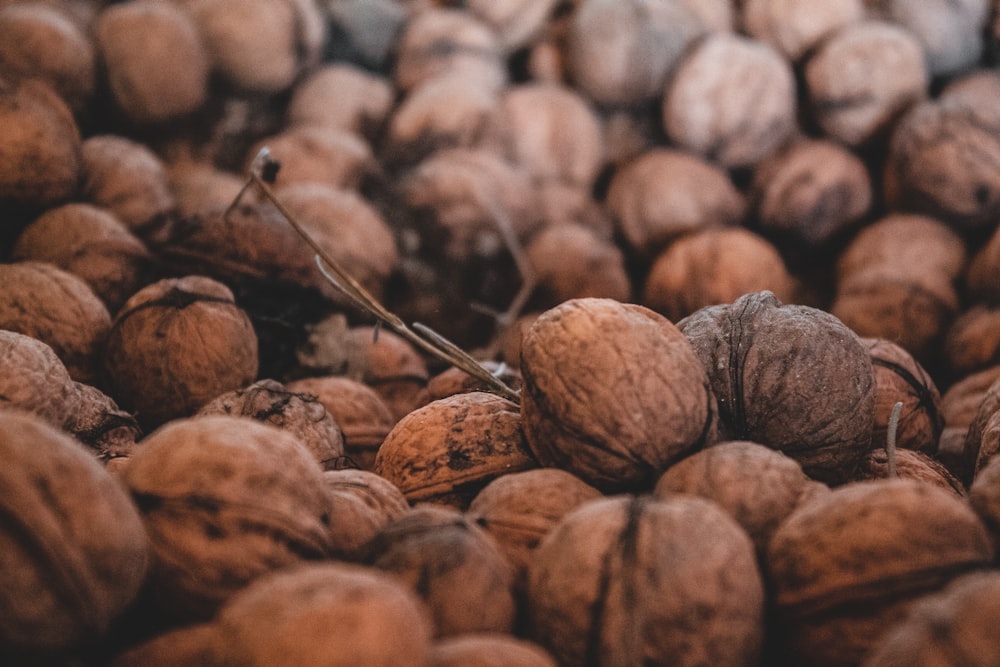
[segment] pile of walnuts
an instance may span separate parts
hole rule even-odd
[[[542,667],[589,665],[994,665],[1000,582],[1000,1],[990,0],[0,0],[0,663],[96,665],[490,665]],[[374,299],[413,329],[377,318],[316,267],[317,247]],[[510,390],[502,392],[433,353],[442,337],[468,353]]]

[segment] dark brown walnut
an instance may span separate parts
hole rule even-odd
[[[402,27],[395,45],[395,56],[392,74],[397,88],[407,94],[421,83],[435,77],[453,76],[500,90],[507,81],[506,63],[496,34],[493,29],[473,13],[464,9],[433,6],[412,14]]]
[[[606,241],[612,241],[614,237],[614,224],[608,212],[595,198],[591,189],[555,181],[536,183],[537,204],[542,222],[542,229],[550,225],[567,224],[578,225],[586,228],[599,238]]]
[[[133,415],[121,409],[111,397],[92,385],[75,382],[76,396],[74,407],[62,428],[92,450],[100,461],[107,466],[115,459],[127,459],[144,433]]]
[[[599,115],[579,92],[565,85],[530,82],[508,87],[502,96],[501,105],[509,151],[514,161],[522,166],[539,181],[556,180],[591,189],[604,164],[605,150],[602,124]]]
[[[665,89],[662,107],[663,128],[672,142],[725,168],[745,168],[754,165],[783,143],[796,130],[796,85],[791,65],[781,54],[769,45],[732,32],[712,34],[696,44],[682,58]]]
[[[967,574],[957,578],[941,591],[927,596],[914,604],[907,618],[889,628],[862,663],[862,667],[923,667],[940,666],[987,667],[1000,661],[1000,653],[996,639],[996,628],[1000,620],[998,601],[1000,597],[1000,577],[994,570]]]
[[[966,496],[966,489],[962,482],[942,464],[927,454],[919,451],[907,449],[896,449],[894,455],[894,463],[890,464],[889,454],[883,447],[872,450],[861,464],[856,481],[865,481],[894,478],[909,479],[934,485],[962,497]]]
[[[784,305],[770,291],[746,294],[731,304],[705,307],[678,323],[678,328],[686,336],[708,374],[711,387],[719,403],[721,440],[750,440],[778,450],[796,459],[808,475],[830,484],[848,480],[871,446],[876,388],[870,357],[856,334],[831,314],[805,305]]]
[[[766,234],[811,248],[821,248],[854,228],[869,211],[873,203],[872,182],[866,166],[859,156],[834,141],[802,137],[791,142],[759,163],[754,172],[751,198],[760,228]]]
[[[283,567],[330,556],[331,542],[327,526],[329,499],[320,468],[304,444],[291,434],[276,427],[249,419],[227,416],[210,416],[174,420],[146,437],[135,450],[122,479],[140,509],[152,546],[153,562],[148,580],[151,596],[162,613],[183,622],[208,619],[232,595],[260,576]]]
[[[717,406],[704,369],[687,339],[671,322],[646,307],[604,299],[573,299],[540,314],[525,334],[521,349],[521,371],[523,378],[521,405],[524,433],[541,466],[563,468],[605,492],[650,488],[663,471],[678,459],[716,441]]]
[[[384,439],[396,422],[388,406],[375,390],[360,381],[342,376],[318,376],[291,381],[286,384],[287,389],[294,392],[314,396],[325,407],[339,427],[343,436],[345,456],[361,470],[370,470],[374,463],[375,456]]]
[[[578,224],[569,223],[565,224],[550,224],[534,235],[524,250],[535,285],[534,299],[543,303],[554,305],[574,298],[597,297],[614,299],[624,302],[629,300],[632,289],[626,267],[624,255],[619,247],[610,241],[601,238],[590,229]]]
[[[76,194],[81,171],[81,142],[80,131],[66,103],[46,83],[33,79],[18,80],[0,74],[0,123],[5,129],[0,139],[0,155],[4,156],[3,165],[0,169],[0,212],[12,209],[39,211],[64,202]]]
[[[325,26],[320,8],[313,3],[296,0],[201,0],[183,3],[194,19],[209,54],[212,68],[219,78],[234,89],[251,94],[274,94],[287,90],[305,70],[319,63],[325,34]]]
[[[686,2],[672,0],[650,3],[632,1],[591,0],[574,4],[569,20],[563,52],[567,77],[573,86],[599,105],[610,107],[638,107],[659,97],[668,78],[675,69],[687,48],[708,29],[703,19]]]
[[[94,384],[98,381],[102,350],[109,335],[111,317],[107,308],[87,283],[76,275],[47,262],[21,261],[8,264],[0,264],[0,283],[4,286],[0,293],[0,328],[25,334],[41,340],[52,347],[74,380]]]
[[[96,134],[88,137],[82,144],[82,172],[81,195],[86,202],[109,210],[135,234],[145,240],[159,228],[175,208],[175,200],[170,188],[165,164],[150,147],[133,139],[112,134]]]
[[[1000,232],[994,231],[974,252],[967,267],[964,277],[965,284],[973,299],[993,305],[1000,303],[1000,279],[996,276],[1000,268]]]
[[[419,595],[430,611],[433,620],[434,636],[438,638],[472,632],[512,632],[515,618],[515,605],[511,566],[501,554],[492,539],[472,521],[454,509],[424,504],[390,522],[365,546],[363,562],[389,573]]]
[[[646,151],[616,171],[610,183],[606,201],[606,205],[627,245],[633,251],[645,257],[654,257],[670,242],[683,234],[714,226],[738,225],[745,214],[745,201],[724,170],[693,155],[676,150],[660,147]]]
[[[642,304],[676,322],[705,306],[729,303],[749,292],[770,290],[782,301],[792,302],[796,300],[799,285],[787,268],[777,248],[765,238],[743,227],[700,230],[682,237],[670,244],[653,260],[643,286]]]
[[[150,282],[154,274],[154,259],[145,244],[108,210],[84,203],[73,203],[50,209],[30,223],[19,235],[11,251],[11,259],[48,262],[83,279],[104,303],[111,314],[115,313],[131,295]]]
[[[250,147],[244,159],[244,171],[249,171],[260,150],[266,147],[271,151],[271,156],[282,164],[275,181],[278,187],[295,183],[322,183],[333,187],[350,189],[359,185],[375,168],[374,157],[369,143],[359,135],[335,128],[316,125],[287,126],[272,136],[263,138]]]
[[[70,376],[65,366],[49,345],[31,336],[0,328],[0,409],[18,409],[35,414],[51,425],[60,428],[72,418],[77,407],[78,392],[76,383]]]
[[[202,275],[162,279],[143,288],[126,302],[114,320],[105,350],[103,368],[109,394],[125,409],[134,412],[141,425],[148,430],[171,419],[191,415],[209,401],[223,393],[244,387],[255,380],[258,367],[257,336],[246,313],[234,303],[232,292],[223,284]]]
[[[74,113],[82,113],[94,96],[97,88],[98,65],[93,40],[61,4],[15,2],[5,4],[0,12],[0,76],[15,78],[37,78],[48,82]]]
[[[967,263],[968,255],[962,237],[940,220],[924,215],[895,212],[884,216],[862,228],[851,240],[837,259],[836,274],[839,283],[848,283],[869,272],[881,273],[886,268],[894,269],[893,273],[925,278],[930,282],[938,278],[947,278],[950,282],[959,277]]]
[[[825,38],[852,23],[861,20],[865,15],[865,3],[861,0],[844,0],[832,3],[821,0],[744,0],[740,3],[742,24],[748,35],[773,46],[793,62],[799,61]]]
[[[956,317],[947,330],[944,337],[944,351],[949,371],[956,376],[965,376],[992,366],[1000,362],[1000,308],[992,305],[978,304],[970,307]]]
[[[490,387],[484,382],[458,367],[452,366],[430,378],[427,385],[428,396],[429,400],[435,400],[461,393],[473,391],[489,391]],[[480,361],[481,366],[486,369],[496,377],[516,391],[520,390],[521,382],[521,377],[519,372],[503,363],[489,360]]]
[[[773,636],[778,640],[784,664],[807,664],[821,666],[857,665],[888,627],[905,617],[915,600],[940,589],[957,576],[992,563],[993,550],[987,530],[968,504],[954,493],[921,481],[896,479],[852,483],[819,496],[802,505],[781,524],[769,544],[767,566],[777,618]]]
[[[528,612],[530,636],[548,649],[561,665],[603,664],[675,666],[714,665],[757,666],[764,634],[764,592],[752,542],[738,524],[713,503],[698,497],[677,495],[667,498],[621,496],[587,502],[567,514],[540,544],[529,572]]]
[[[448,505],[464,510],[478,491],[497,476],[538,467],[522,432],[522,419],[515,403],[498,396],[483,392],[468,392],[433,401],[403,417],[387,435],[376,455],[373,471],[395,484],[411,503],[426,501]]]
[[[271,379],[263,379],[242,388],[221,394],[207,403],[198,410],[197,415],[229,415],[249,418],[271,424],[289,432],[302,441],[324,469],[335,469],[343,460],[345,453],[343,435],[338,424],[320,401],[314,396],[293,391],[281,383]]]
[[[885,339],[863,337],[862,342],[870,355],[875,375],[876,393],[875,421],[872,442],[875,447],[886,446],[890,419],[896,403],[902,402],[895,434],[895,443],[897,447],[915,450],[931,455],[936,452],[944,423],[940,393],[933,379],[919,362],[908,352],[900,346]]]
[[[795,460],[769,447],[748,441],[729,441],[709,447],[686,458],[670,467],[658,480],[654,492],[657,497],[668,499],[674,494],[685,494],[703,497],[714,502],[736,520],[752,540],[758,556],[762,562],[771,536],[783,520],[799,505],[814,495],[828,490],[825,485],[809,478]]]
[[[233,172],[223,170],[206,161],[186,159],[178,159],[166,165],[169,187],[175,201],[178,216],[184,218],[203,214],[214,209],[226,208],[235,201],[246,182],[244,178]],[[249,191],[244,197],[252,196]]]
[[[365,70],[361,66],[345,61],[335,61],[323,64],[312,70],[292,89],[286,112],[286,119],[289,125],[320,125],[336,128],[363,136],[378,136],[395,102],[395,91],[387,77]]]
[[[969,424],[964,444],[962,469],[966,476],[964,480],[967,484],[972,483],[982,468],[986,466],[990,460],[1000,452],[1000,380],[997,380],[987,388],[983,394],[973,418]]]
[[[0,651],[11,664],[60,663],[59,654],[100,641],[137,595],[146,575],[150,555],[147,540],[137,509],[117,481],[79,443],[33,414],[5,409],[0,411],[0,486],[5,490],[0,499],[0,513],[4,517],[0,531],[0,588],[4,602],[0,615]]]
[[[899,116],[909,107],[927,96],[928,78],[923,49],[913,34],[899,25],[875,20],[864,20],[850,23],[823,41],[804,63],[805,86],[810,115],[826,136],[851,146],[863,146],[886,134]]]
[[[539,543],[568,512],[587,501],[603,497],[599,491],[566,471],[554,468],[539,469],[508,473],[494,479],[477,494],[468,507],[467,516],[494,538],[500,550],[514,568],[515,592],[522,596],[526,591],[528,571]]]
[[[185,664],[190,665],[207,665],[220,664],[223,659],[222,643],[218,627],[212,623],[201,623],[170,629],[140,643],[129,647],[115,655],[109,667],[168,667]]]
[[[432,667],[558,667],[554,658],[538,644],[510,634],[498,633],[470,633],[445,638],[438,641],[433,645],[431,663]]]
[[[401,491],[390,482],[371,472],[349,469],[324,471],[324,479],[330,496],[330,510],[328,514],[328,522],[332,545],[331,550],[334,557],[343,560],[358,560],[361,556],[364,545],[371,539],[390,521],[409,511],[409,506]]]
[[[373,326],[357,326],[350,329],[347,334],[348,354],[346,372],[348,376],[362,381],[373,388],[386,403],[396,421],[427,402],[426,385],[429,378],[426,362],[414,346],[399,335],[384,329],[377,331]]]
[[[111,99],[129,121],[141,125],[153,125],[171,122],[189,115],[205,104],[208,96],[211,62],[193,15],[182,5],[154,0],[138,0],[125,4],[116,4],[103,7],[94,24],[95,39]]]
[[[990,534],[995,549],[1000,549],[1000,459],[993,459],[985,464],[977,473],[969,488],[968,495],[969,503],[985,525]]]
[[[1000,377],[1000,364],[967,376],[956,381],[943,393],[941,406],[945,424],[939,440],[936,458],[941,461],[958,477],[968,484],[973,475],[972,464],[966,456],[966,444],[969,427],[976,418],[980,406],[990,388]]]
[[[902,117],[893,131],[886,162],[885,191],[890,206],[937,216],[962,232],[988,230],[1000,213],[1000,116],[992,105],[984,107],[957,96],[921,103]]]
[[[237,664],[249,667],[265,667],[278,664],[325,665],[331,667],[412,665],[416,667],[430,667],[432,628],[425,609],[414,594],[385,574],[362,566],[332,562],[290,568],[256,582],[231,600],[220,612],[215,623],[224,643],[223,664]]]

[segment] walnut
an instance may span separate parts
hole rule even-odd
[[[1000,232],[995,231],[973,252],[964,277],[965,283],[972,298],[977,301],[986,302],[990,304],[1000,304],[1000,279],[996,276],[1000,268]]]
[[[948,363],[949,370],[957,376],[964,376],[1000,363],[1000,331],[997,326],[1000,321],[1000,311],[997,307],[980,304],[972,306],[957,316],[948,328],[944,338],[944,353]]]
[[[794,301],[798,290],[796,279],[790,274],[780,253],[767,239],[742,227],[700,230],[684,236],[667,246],[653,261],[643,287],[642,304],[676,322],[705,306],[730,303],[747,292],[770,290],[782,301]]]
[[[941,407],[945,423],[938,445],[936,456],[958,477],[968,484],[973,477],[972,462],[967,459],[965,452],[967,435],[971,424],[975,419],[981,404],[990,388],[1000,377],[1000,364],[962,378],[952,384],[942,396]]]
[[[658,98],[662,93],[665,82],[674,70],[688,47],[708,30],[702,17],[685,2],[678,0],[661,0],[651,3],[646,2],[605,0],[587,0],[575,4],[570,15],[564,50],[567,75],[573,86],[599,105],[613,107],[639,107]]]
[[[60,652],[77,649],[101,639],[137,596],[146,575],[149,558],[148,543],[138,511],[117,481],[78,443],[37,416],[16,410],[0,409],[0,457],[5,462],[0,471],[0,485],[4,490],[0,504],[4,520],[0,535],[0,581],[4,602],[0,615],[0,645],[6,659],[20,665],[19,654],[26,663],[57,661]]]
[[[278,187],[295,183],[319,183],[338,188],[354,188],[376,169],[376,165],[371,147],[365,139],[355,133],[320,125],[295,125],[286,127],[277,133],[263,138],[251,145],[244,158],[243,171],[252,170],[252,162],[263,148],[267,147],[271,151],[271,156],[281,164],[275,182]]]
[[[961,664],[971,667],[986,667],[1000,660],[995,634],[998,621],[996,600],[1000,592],[1000,576],[994,571],[970,573],[957,577],[940,591],[926,596],[914,604],[906,618],[888,629],[862,663],[863,667],[887,667],[905,665],[912,667],[928,667],[932,665]]]
[[[197,664],[206,665],[219,664],[223,657],[221,633],[216,625],[211,623],[200,623],[167,630],[119,652],[110,663],[110,667],[168,667],[184,664],[193,665]]]
[[[64,364],[49,345],[33,337],[13,331],[0,329],[0,409],[18,409],[34,413],[51,425],[60,428],[72,417],[77,406],[78,393],[75,382],[70,376]]]
[[[489,387],[481,380],[471,375],[463,369],[451,366],[434,376],[427,382],[427,389],[429,400],[436,400],[457,394],[475,391],[489,391]],[[519,391],[522,379],[519,372],[504,363],[486,360],[479,363],[515,391]]]
[[[602,240],[614,241],[614,224],[609,214],[595,198],[591,189],[556,181],[546,181],[536,184],[537,204],[543,230],[546,226],[564,224],[578,225],[588,229]]]
[[[528,45],[544,31],[559,3],[555,0],[508,0],[498,2],[494,0],[471,0],[465,4],[473,13],[492,28],[496,34],[502,49],[508,54]]]
[[[432,649],[432,667],[499,667],[502,663],[502,667],[557,667],[554,658],[538,644],[510,634],[500,633],[469,633],[441,639],[435,643]]]
[[[423,501],[451,505],[464,510],[482,487],[500,475],[537,467],[522,433],[521,416],[515,404],[501,397],[483,392],[468,392],[433,401],[403,417],[387,435],[376,455],[373,471],[395,484],[411,503]]]
[[[280,664],[325,665],[331,667],[412,665],[416,667],[430,667],[431,627],[426,611],[414,594],[385,574],[363,566],[332,562],[293,567],[263,578],[237,595],[221,610],[215,623],[224,639],[224,663],[258,667]]]
[[[11,251],[11,259],[48,262],[83,279],[103,302],[111,314],[115,313],[131,295],[147,284],[154,274],[154,260],[146,245],[109,211],[89,204],[72,203],[50,209],[37,218],[21,232]]]
[[[492,480],[477,493],[468,507],[467,516],[494,538],[501,552],[513,567],[515,592],[522,596],[526,591],[527,573],[539,543],[568,512],[587,501],[603,497],[599,491],[568,472],[555,468],[538,469],[507,473]]]
[[[158,609],[183,622],[209,619],[220,605],[253,580],[275,569],[330,555],[331,542],[326,523],[330,504],[320,468],[302,441],[277,427],[243,418],[223,415],[174,420],[146,437],[135,450],[122,479],[141,510],[152,545],[153,563],[148,582]]]
[[[454,509],[431,505],[417,507],[386,525],[367,545],[363,562],[387,572],[404,583],[421,597],[431,612],[435,637],[439,638],[471,632],[512,632],[514,623],[515,602],[512,590],[513,578],[510,566],[488,535],[473,522]]]
[[[965,476],[964,481],[968,484],[972,483],[979,473],[1000,451],[1000,380],[996,380],[982,394],[973,418],[969,424],[962,453],[962,462],[961,471]]]
[[[87,202],[109,210],[135,234],[142,239],[153,233],[173,211],[175,204],[164,163],[148,146],[128,138],[111,134],[90,135],[82,144],[83,162],[81,192]]]
[[[249,418],[274,425],[290,432],[303,442],[323,468],[328,470],[337,467],[344,457],[344,444],[341,430],[323,404],[312,396],[293,391],[281,383],[271,379],[263,379],[242,388],[220,394],[199,409],[195,415],[230,415]]]
[[[302,72],[319,62],[326,33],[323,16],[317,4],[303,0],[186,0],[182,4],[191,13],[209,53],[214,72],[230,87],[242,92],[268,94],[288,90]]]
[[[751,37],[765,42],[777,49],[792,62],[798,61],[825,38],[846,26],[865,17],[864,0],[843,0],[833,3],[822,0],[743,0],[741,11],[743,27]]]
[[[388,406],[375,390],[358,380],[340,376],[321,376],[305,378],[288,382],[285,387],[290,391],[314,396],[326,409],[340,428],[343,436],[345,456],[363,470],[371,470],[378,449],[396,421]]]
[[[220,169],[207,162],[192,160],[179,160],[166,166],[170,191],[175,201],[177,215],[184,218],[206,213],[214,209],[226,209],[238,196],[245,183],[245,179],[234,173]]]
[[[655,148],[645,152],[615,172],[609,186],[606,205],[627,245],[631,250],[645,257],[655,256],[671,241],[683,234],[708,227],[739,224],[745,214],[745,201],[725,171],[693,155],[667,148]]]
[[[126,4],[109,5],[99,13],[94,27],[96,43],[101,59],[110,95],[116,105],[131,122],[141,125],[154,125],[170,122],[191,114],[205,103],[208,96],[211,63],[194,17],[178,4],[156,0],[137,0]]]
[[[992,563],[993,551],[987,531],[968,504],[953,493],[923,482],[897,479],[851,483],[805,502],[780,525],[769,544],[767,564],[777,616],[773,636],[779,640],[784,664],[855,665],[872,649],[885,629],[904,617],[917,598],[940,589],[963,572]]]
[[[121,409],[113,399],[99,389],[87,384],[75,382],[76,396],[73,410],[63,424],[63,428],[95,453],[98,459],[107,467],[112,468],[122,462],[110,463],[118,459],[127,459],[143,433],[135,417]]]
[[[711,500],[736,520],[752,540],[758,556],[762,561],[771,537],[780,524],[794,509],[814,495],[828,490],[822,483],[810,479],[794,459],[769,447],[748,441],[729,441],[714,445],[683,459],[666,470],[656,483],[655,496],[669,500],[672,494],[688,494]]]
[[[453,76],[498,90],[506,83],[507,78],[505,61],[496,33],[483,21],[473,13],[464,9],[441,7],[432,7],[412,14],[402,28],[396,44],[393,77],[397,87],[404,93],[408,93],[421,83],[433,77]]]
[[[5,287],[0,293],[0,328],[19,332],[37,338],[50,345],[65,365],[73,380],[97,384],[101,354],[111,326],[111,318],[107,308],[82,278],[46,262],[22,261],[10,264],[0,264],[0,283]]]
[[[399,335],[383,329],[377,331],[371,326],[350,327],[347,333],[347,364],[344,371],[347,376],[362,381],[373,388],[385,402],[396,421],[400,419],[427,402],[426,385],[430,375],[423,357],[413,345]]]
[[[64,202],[76,194],[81,170],[81,143],[80,132],[70,110],[63,101],[47,84],[33,79],[11,80],[0,73],[0,123],[5,129],[0,138],[0,152],[4,157],[3,167],[0,171],[0,211],[15,209],[39,211]]]
[[[960,497],[966,497],[966,489],[962,482],[942,464],[924,452],[908,449],[896,449],[894,455],[894,463],[890,464],[889,453],[883,448],[878,448],[870,451],[863,461],[856,477],[856,481],[887,479],[895,477],[902,479],[910,479],[937,486]]]
[[[826,135],[850,146],[862,146],[885,134],[900,114],[927,95],[928,79],[923,49],[913,34],[896,24],[871,20],[849,23],[821,43],[804,64],[805,88],[812,117]]]
[[[554,179],[591,189],[604,164],[605,148],[601,119],[585,98],[568,86],[542,83],[526,83],[508,87],[502,96],[501,105],[512,159],[539,180]]]
[[[343,469],[324,471],[324,477],[330,501],[328,516],[329,531],[332,543],[331,550],[333,557],[344,560],[357,560],[362,557],[364,546],[389,522],[409,511],[409,505],[400,490],[385,478],[370,472],[359,470]]]
[[[936,453],[944,422],[940,393],[933,379],[919,362],[902,347],[885,339],[863,338],[862,342],[870,355],[875,376],[876,398],[874,429],[872,441],[875,446],[886,445],[888,427],[894,407],[898,401],[902,403],[896,434],[896,446],[919,451],[931,455]]]
[[[875,384],[870,357],[856,334],[831,314],[805,305],[784,305],[770,291],[746,294],[730,304],[703,308],[678,323],[678,328],[690,342],[708,374],[711,387],[718,400],[721,440],[750,440],[778,450],[794,458],[810,476],[830,484],[848,480],[870,447],[875,410]]]
[[[309,72],[292,90],[286,113],[287,125],[320,125],[338,129],[367,137],[378,136],[394,104],[395,92],[390,81],[383,77],[346,62],[332,62],[320,66]]]
[[[202,275],[160,280],[145,287],[131,297],[116,316],[108,336],[103,363],[109,394],[127,409],[135,412],[140,424],[149,429],[172,419],[190,415],[216,396],[245,386],[256,379],[258,364],[257,337],[245,312],[234,303],[232,292],[223,284]]]
[[[6,3],[0,11],[0,76],[13,78],[30,77],[41,79],[49,83],[74,113],[79,114],[86,109],[96,93],[98,64],[95,47],[91,38],[60,3]]]
[[[590,298],[569,300],[539,315],[525,335],[521,349],[523,384],[521,406],[523,426],[530,448],[542,466],[563,468],[604,492],[650,487],[665,469],[684,456],[716,440],[717,407],[705,371],[690,344],[672,323],[645,307],[605,299]]]
[[[789,63],[769,45],[738,35],[722,33],[709,36],[684,55],[665,90],[662,111],[664,129],[672,142],[725,168],[744,168],[754,165],[778,147],[796,128],[796,91],[793,71]]]
[[[956,95],[917,105],[901,118],[893,131],[886,161],[885,194],[890,206],[919,212],[939,217],[961,232],[988,231],[1000,212],[1000,114],[990,105],[984,106]]]
[[[578,224],[568,223],[547,226],[534,235],[526,247],[525,252],[536,287],[535,299],[543,303],[553,305],[575,298],[592,297],[610,298],[624,302],[629,300],[632,290],[624,256],[620,248],[612,242],[601,238],[588,228]]]
[[[969,503],[983,522],[989,532],[995,549],[1000,549],[1000,459],[994,458],[978,469],[969,487],[968,496]]]
[[[764,591],[751,540],[736,522],[714,504],[698,497],[677,495],[668,499],[622,496],[585,502],[565,516],[539,546],[529,573],[528,615],[530,636],[548,649],[561,665],[584,665],[588,660],[601,664],[700,665],[757,666],[764,634]]]
[[[872,182],[864,162],[850,150],[826,139],[799,138],[760,162],[754,172],[751,199],[761,231],[769,236],[779,238],[807,248],[821,248],[843,237],[845,233],[855,228],[873,205]]]

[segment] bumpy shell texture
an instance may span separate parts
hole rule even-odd
[[[723,439],[750,440],[779,450],[798,460],[807,474],[823,482],[836,483],[848,479],[870,447],[875,405],[875,382],[870,358],[857,335],[831,314],[808,306],[783,304],[769,291],[746,294],[732,304],[705,307],[677,324],[691,343],[707,371],[719,405],[720,435]]]

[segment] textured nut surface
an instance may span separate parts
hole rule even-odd
[[[497,633],[470,633],[446,638],[437,641],[432,650],[432,667],[557,667],[554,658],[538,644],[509,634]]]
[[[526,333],[521,350],[521,370],[524,380],[521,409],[529,446],[542,466],[563,468],[605,492],[651,486],[666,467],[681,457],[715,441],[717,414],[714,396],[702,365],[684,336],[672,323],[649,309],[606,299],[571,299],[541,314]]]
[[[0,616],[0,647],[15,662],[18,651],[36,659],[101,638],[114,620],[137,595],[146,574],[149,557],[147,539],[137,509],[117,481],[78,442],[35,416],[17,410],[0,410],[0,457],[5,463],[0,469],[0,513],[4,518],[0,532],[0,596],[4,601]]]
[[[49,345],[33,337],[12,331],[0,329],[0,408],[15,408],[36,414],[53,426],[62,427],[75,411],[77,395],[75,384],[64,365]]]
[[[567,514],[539,546],[529,574],[528,613],[532,636],[555,655],[560,664],[741,665],[757,665],[763,638],[763,586],[750,540],[737,523],[707,499],[678,495],[667,500],[621,496],[587,502]]]
[[[804,305],[783,305],[770,291],[746,294],[731,304],[703,308],[677,324],[689,341],[707,372],[719,406],[721,439],[750,440],[782,451],[798,461],[808,475],[825,482],[846,481],[870,447],[875,404],[875,383],[870,358],[857,335],[829,313]]]

